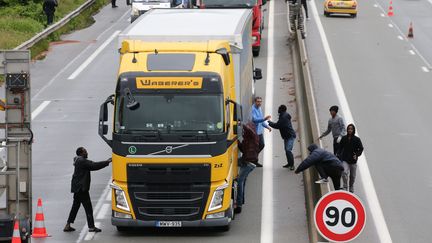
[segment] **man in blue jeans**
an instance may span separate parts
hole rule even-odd
[[[241,213],[242,209],[242,205],[245,203],[244,197],[245,187],[247,178],[250,172],[254,170],[256,166],[254,163],[258,162],[259,146],[259,140],[257,135],[255,131],[255,127],[254,123],[250,122],[243,126],[243,141],[239,142],[238,146],[242,154],[239,163],[238,187],[236,202],[235,213]]]
[[[264,134],[264,128],[268,129],[271,133],[271,129],[267,122],[271,117],[272,116],[268,115],[264,117],[261,107],[262,103],[262,98],[260,97],[255,97],[251,112],[251,119],[254,124],[255,124],[256,130],[256,134],[258,135],[259,141],[259,152],[261,152],[264,147],[265,146],[263,132]],[[257,167],[262,167],[262,164],[259,164],[258,161],[255,163]]]
[[[282,167],[286,168],[290,168],[288,169],[293,170],[295,169],[294,164],[294,157],[292,151],[296,136],[295,132],[292,126],[291,119],[291,117],[289,113],[287,113],[287,107],[284,105],[280,105],[278,109],[279,117],[278,121],[276,123],[269,121],[269,126],[276,129],[279,129],[280,131],[281,136],[284,141],[284,147],[286,155],[287,160],[287,164]]]

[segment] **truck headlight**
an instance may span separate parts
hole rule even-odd
[[[130,209],[124,192],[120,187],[112,183],[110,187],[114,190],[115,202],[117,208],[130,212]]]
[[[132,7],[132,8],[131,12],[132,10],[131,15],[136,16],[140,15],[139,14],[139,9],[135,7]]]
[[[216,189],[213,194],[209,209],[207,210],[209,211],[213,211],[222,208],[223,205],[224,191],[228,186],[228,184],[225,184],[217,188]]]

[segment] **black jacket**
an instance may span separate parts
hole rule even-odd
[[[297,168],[295,172],[298,173],[303,171],[312,166],[316,165],[320,165],[321,167],[325,167],[329,168],[338,169],[341,171],[345,170],[344,169],[340,160],[333,154],[325,150],[320,148],[316,145],[315,144],[311,144],[308,148],[308,149],[311,153],[310,154]]]
[[[244,162],[256,162],[258,161],[259,149],[259,139],[256,133],[256,129],[254,124],[255,123],[251,122],[243,126],[243,141],[239,142],[238,146],[241,152],[242,152],[242,156],[241,161]]]
[[[353,164],[357,162],[357,158],[361,155],[364,149],[360,138],[354,135],[350,138],[346,135],[342,137],[342,138],[339,145],[338,157],[343,161],[345,161],[350,164]],[[354,155],[356,155],[356,157],[354,160]]]
[[[55,11],[55,7],[59,6],[58,5],[57,0],[45,0],[43,4],[43,9],[45,13],[54,13]]]
[[[81,192],[79,191],[85,192],[89,191],[90,187],[91,178],[90,173],[90,171],[93,171],[101,169],[109,165],[109,162],[107,161],[98,162],[94,162],[85,158],[81,156],[78,156],[74,158],[74,167],[75,165],[74,172],[72,177],[71,186],[71,192],[74,193]]]
[[[279,114],[279,118],[277,122],[276,123],[269,121],[268,123],[270,127],[281,130],[280,131],[281,137],[284,139],[295,138],[296,136],[295,132],[292,126],[290,113],[284,112]]]

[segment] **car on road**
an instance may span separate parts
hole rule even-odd
[[[357,8],[358,4],[356,0],[325,0],[324,3],[324,14],[327,18],[328,17],[332,14],[347,14],[351,15],[354,19],[357,15]]]

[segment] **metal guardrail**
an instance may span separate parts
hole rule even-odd
[[[308,145],[315,142],[319,136],[319,124],[317,115],[311,75],[309,65],[307,52],[304,40],[301,37],[300,31],[297,29],[296,37],[292,47],[293,59],[295,76],[296,98],[298,110],[298,114],[300,139],[300,146],[302,155],[302,159],[304,159],[309,155],[309,151],[307,149]],[[308,169],[303,174],[303,178],[305,190],[305,197],[307,213],[309,237],[311,243],[323,242],[327,242],[318,232],[315,226],[314,219],[314,209],[315,205],[322,196],[329,192],[328,184],[316,184],[313,182],[319,178],[316,170],[312,169]]]
[[[96,1],[94,0],[88,0],[75,10],[67,15],[57,22],[45,29],[41,32],[37,34],[27,41],[13,49],[16,50],[25,50],[32,47],[32,46],[52,33],[65,25],[71,20],[75,17],[77,16],[89,7]]]

